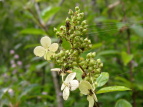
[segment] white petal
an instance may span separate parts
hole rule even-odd
[[[79,82],[77,80],[74,80],[70,81],[70,90],[72,91],[76,90],[79,86]]]
[[[69,88],[70,87],[65,87],[65,89],[63,91],[63,99],[66,100],[68,99],[70,93]]]
[[[89,89],[93,90],[92,89],[92,88],[91,84],[87,81],[83,80],[84,81],[81,81],[79,85],[79,89],[82,94],[87,95],[89,94]]]
[[[87,99],[89,102],[89,107],[93,107],[94,105],[94,101],[93,96],[88,95],[87,98]]]
[[[49,50],[53,52],[57,51],[57,50],[59,46],[57,43],[54,43],[49,46]]]
[[[47,36],[45,36],[41,38],[40,42],[43,47],[47,49],[48,49],[51,44],[51,39]]]
[[[67,77],[66,76],[65,83],[68,83],[74,79],[76,75],[75,71],[74,73],[70,73]]]
[[[63,83],[61,87],[61,91],[62,90],[67,86]]]
[[[44,56],[44,55],[46,51],[44,50],[46,49],[41,46],[38,46],[34,48],[34,53],[35,55],[40,57]]]
[[[46,60],[50,60],[52,55],[55,53],[51,52],[49,52],[49,51],[45,53],[44,58]]]
[[[98,102],[98,100],[94,92],[93,97],[96,102]]]
[[[59,68],[54,68],[50,70],[53,71],[57,71],[58,72],[62,70]]]

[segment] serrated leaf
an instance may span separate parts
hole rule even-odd
[[[139,25],[132,25],[131,28],[138,36],[143,37],[143,27]]]
[[[133,55],[130,55],[125,52],[122,52],[121,54],[122,60],[125,66],[133,59]]]
[[[100,87],[104,85],[108,82],[109,78],[109,74],[106,72],[102,72],[99,77],[98,77],[96,81],[97,83],[97,87]]]
[[[52,16],[59,11],[60,7],[51,7],[53,8],[49,7],[47,8],[45,8],[41,13],[42,18],[45,22]]]
[[[115,107],[132,107],[132,106],[127,100],[123,99],[120,99],[116,102]]]
[[[23,34],[27,34],[40,35],[45,35],[46,34],[43,30],[34,28],[26,28],[28,29],[24,29],[19,33]]]
[[[102,88],[95,93],[98,94],[111,92],[117,91],[121,91],[132,90],[128,88],[123,86],[108,86],[110,87],[106,87]]]
[[[82,71],[80,68],[77,68],[73,69],[73,72],[76,72],[76,76],[77,80],[82,80],[82,76],[81,78],[83,72]]]
[[[62,47],[67,50],[68,49],[72,48],[71,47],[70,43],[64,39],[62,41]]]

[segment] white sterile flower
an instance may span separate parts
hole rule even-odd
[[[62,70],[59,68],[54,68],[52,69],[51,70],[51,71],[55,71],[60,72]]]
[[[84,81],[81,81],[79,85],[79,89],[82,94],[87,95],[87,99],[89,102],[89,107],[93,107],[96,100],[97,103],[97,98],[94,92],[94,90],[91,84],[87,81],[83,80]]]
[[[66,100],[68,99],[70,92],[71,91],[73,91],[77,89],[79,85],[79,82],[76,80],[72,80],[75,78],[76,74],[77,73],[70,73],[66,78],[61,87],[61,90],[63,90],[63,99]]]
[[[40,42],[42,46],[39,46],[35,47],[34,52],[35,55],[40,57],[44,56],[44,59],[49,60],[50,60],[50,57],[55,54],[55,53],[57,50],[59,46],[57,43],[52,43],[51,45],[51,39],[47,36],[45,36],[41,38]]]

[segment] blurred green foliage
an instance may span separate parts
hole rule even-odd
[[[80,9],[85,13],[85,19],[87,19],[89,26],[89,31],[85,36],[91,39],[93,46],[91,51],[97,52],[96,58],[101,58],[102,62],[104,63],[103,72],[107,72],[110,74],[109,81],[105,86],[113,85],[115,86],[120,85],[128,87],[132,89],[132,91],[120,92],[114,92],[101,95],[97,95],[101,107],[131,107],[131,103],[133,107],[143,107],[143,61],[143,13],[143,0],[70,0],[72,1],[64,0],[21,0],[17,1],[11,0],[0,0],[0,107],[56,107],[57,103],[54,85],[50,70],[50,64],[42,59],[34,56],[33,51],[34,47],[38,45],[40,38],[45,35],[49,35],[52,39],[52,41],[57,41],[57,38],[54,33],[53,30],[54,27],[58,27],[63,24],[66,17],[69,9],[74,9],[75,5],[79,5]],[[72,92],[68,100],[64,102],[64,107],[87,107],[88,103],[85,97],[78,94],[79,90],[74,91],[76,92]],[[67,43],[63,43],[62,45],[65,45],[65,48],[68,48]],[[58,76],[57,78],[60,82],[61,81]]]

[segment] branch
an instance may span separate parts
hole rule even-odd
[[[57,103],[58,106],[56,107],[63,107],[63,101],[61,95],[60,87],[59,86],[59,82],[58,81],[56,72],[52,72],[53,82],[54,80],[54,85],[56,93],[56,97],[57,101],[58,105]],[[54,64],[52,62],[50,65],[50,68],[53,68]]]

